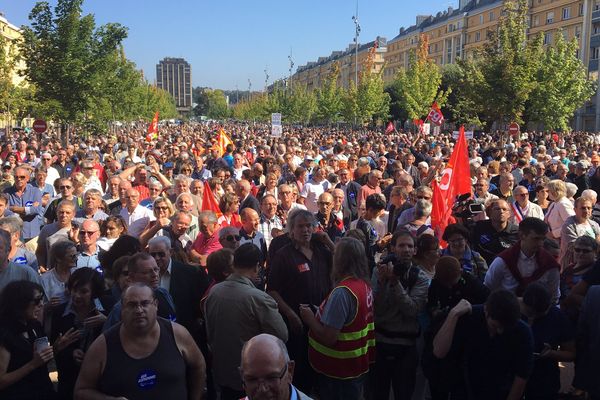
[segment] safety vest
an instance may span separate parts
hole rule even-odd
[[[327,376],[339,379],[349,379],[358,377],[369,371],[369,365],[375,361],[375,348],[373,306],[373,294],[371,288],[362,280],[354,278],[346,278],[333,290],[346,287],[355,298],[357,305],[356,313],[351,322],[343,326],[338,334],[336,343],[331,347],[323,345],[314,337],[313,332],[309,330],[309,361],[314,370]],[[329,296],[321,304],[317,319],[319,320]]]

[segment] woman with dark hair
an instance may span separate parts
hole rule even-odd
[[[69,301],[55,309],[52,316],[52,322],[50,332],[50,338],[52,342],[59,338],[68,336],[75,333],[76,337],[56,358],[57,369],[59,375],[58,394],[61,399],[70,399],[73,395],[73,390],[85,352],[91,344],[101,332],[106,317],[97,309],[95,299],[99,298],[104,288],[104,282],[102,276],[92,268],[83,267],[74,271],[70,278],[67,286],[70,294]]]
[[[108,277],[112,279],[115,279],[112,274],[112,267],[115,260],[120,257],[126,255],[132,255],[138,252],[142,251],[142,246],[138,238],[128,235],[123,235],[117,239],[107,252],[100,254],[99,258],[103,270]]]
[[[431,281],[435,273],[435,266],[440,256],[439,240],[435,236],[428,234],[424,234],[417,238],[416,248],[417,247],[416,255],[414,257],[414,261],[419,267],[428,277]]]
[[[219,204],[219,208],[223,215],[218,219],[219,226],[222,228],[229,226],[232,226],[238,228],[242,227],[240,216],[238,213],[238,210],[240,203],[238,196],[232,193],[225,193],[220,199]]]
[[[0,398],[15,400],[41,400],[56,399],[46,365],[53,357],[53,347],[49,345],[48,339],[44,336],[43,329],[39,321],[43,308],[43,288],[38,284],[28,281],[13,281],[4,288],[0,297]]]
[[[97,242],[97,246],[103,250],[107,252],[110,248],[119,237],[127,234],[127,227],[123,217],[111,215],[105,220],[100,224],[100,229],[101,235]]]
[[[40,282],[44,291],[44,295],[49,307],[55,307],[67,301],[66,285],[70,277],[72,269],[76,267],[76,263],[78,252],[75,243],[68,241],[61,241],[52,245],[51,250],[51,265],[54,267],[41,275]]]
[[[448,244],[448,247],[442,251],[442,256],[452,256],[459,260],[464,271],[471,273],[476,276],[482,283],[488,266],[484,258],[477,252],[471,249],[469,245],[470,236],[470,232],[464,225],[458,224],[451,224],[446,227],[442,237]]]
[[[310,306],[305,304],[300,306],[300,316],[309,329],[309,362],[319,375],[318,384],[321,399],[362,399],[362,389],[365,377],[375,359],[373,308],[373,296],[369,278],[369,268],[364,244],[355,238],[346,237],[339,240],[335,247],[333,258],[332,279],[335,283],[335,287],[320,306],[320,311],[316,316]],[[342,352],[353,355],[350,357],[338,357]]]

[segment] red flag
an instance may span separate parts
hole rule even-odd
[[[157,110],[152,121],[148,128],[146,139],[148,142],[158,138],[158,123],[159,113]]]
[[[453,205],[457,196],[467,193],[471,194],[472,192],[467,144],[465,136],[464,126],[460,126],[459,136],[455,145],[449,161],[442,173],[439,184],[434,184],[434,191],[432,217],[432,224],[434,231],[443,233],[443,231],[450,222]],[[439,192],[437,201],[435,192],[436,186]],[[433,215],[434,211],[439,207],[435,219]]]
[[[202,200],[202,211],[212,211],[216,214],[218,218],[223,215],[213,194],[208,182],[204,181],[204,188]]]
[[[433,102],[431,109],[428,115],[427,119],[433,123],[439,126],[443,123],[444,119],[444,117],[438,105],[437,106],[437,102]]]
[[[395,129],[393,124],[390,120],[390,122],[388,122],[385,132],[387,134],[388,134],[394,131]]]

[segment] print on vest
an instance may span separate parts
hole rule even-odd
[[[21,265],[26,265],[27,263],[27,259],[24,257],[16,257],[13,261],[13,263]]]
[[[157,375],[155,371],[147,369],[149,370],[143,370],[138,376],[137,380],[137,384],[139,388],[144,390],[148,390],[154,387],[157,383]]]
[[[25,203],[25,207],[31,207],[33,206],[33,202],[32,201],[28,201]]]

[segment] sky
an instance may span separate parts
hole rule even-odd
[[[268,83],[288,75],[290,53],[296,68],[307,63],[330,55],[332,51],[344,50],[353,42],[355,29],[352,17],[356,12],[356,0],[222,0],[218,1],[196,0],[85,0],[83,8],[85,14],[94,14],[98,26],[112,21],[128,27],[128,38],[124,41],[125,54],[142,70],[149,81],[154,83],[156,63],[165,57],[182,57],[192,65],[192,85],[232,90],[248,90],[250,80],[252,90],[263,90],[265,83],[265,68],[269,76]],[[390,40],[398,34],[399,28],[413,25],[417,14],[434,14],[449,7],[458,8],[458,0],[429,0],[424,2],[409,0],[358,0],[358,12],[361,31],[359,43],[368,43],[380,35]],[[28,16],[36,0],[0,0],[0,10],[12,24],[19,26],[29,24]],[[58,0],[49,0],[52,7]]]

